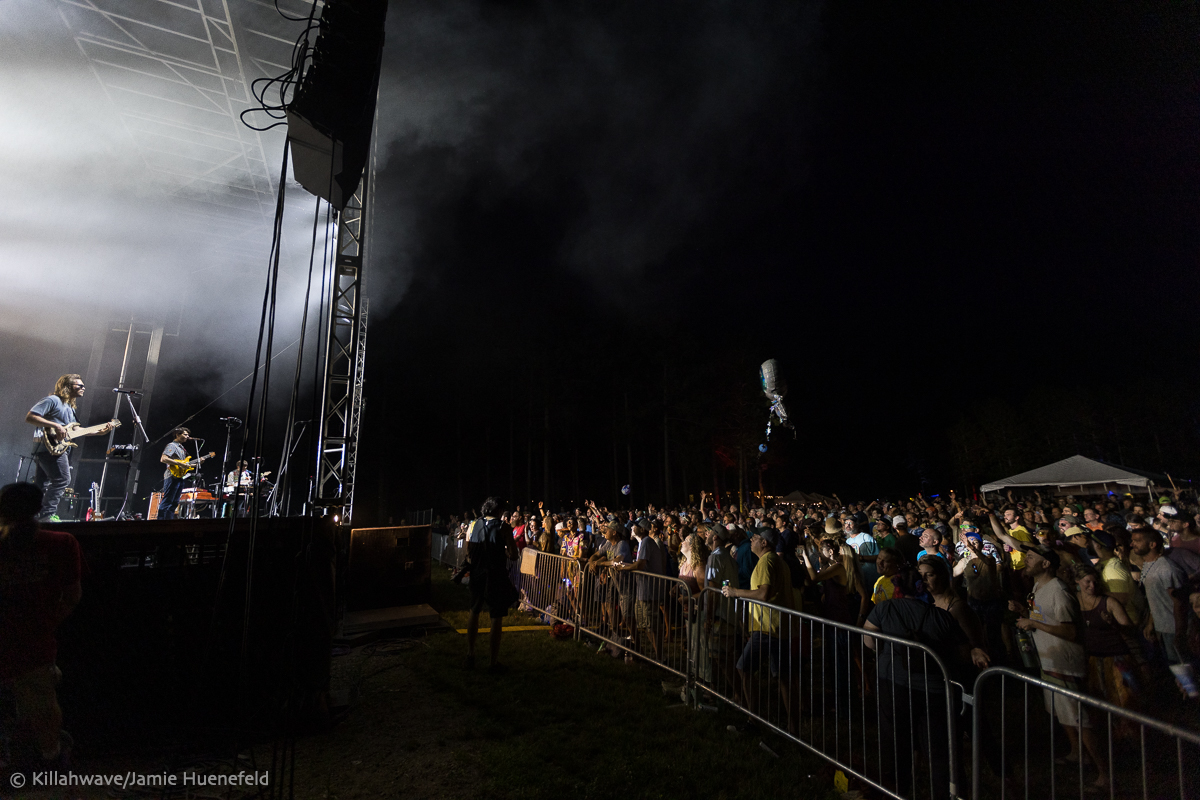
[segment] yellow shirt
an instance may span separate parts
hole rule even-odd
[[[1099,564],[1101,582],[1106,593],[1118,592],[1123,593],[1130,593],[1129,599],[1124,603],[1124,607],[1132,623],[1137,624],[1141,621],[1140,595],[1137,591],[1131,572],[1121,559],[1114,556]]]
[[[793,608],[794,595],[789,572],[781,557],[773,552],[767,552],[760,557],[751,576],[751,590],[755,591],[764,586],[768,587],[765,603],[789,609]],[[750,631],[765,633],[771,635],[779,635],[780,613],[751,602],[750,607]]]
[[[1033,543],[1034,539],[1030,534],[1027,529],[1019,525],[1007,531],[1008,535],[1022,543]],[[1019,570],[1024,568],[1025,564],[1025,557],[1023,551],[1016,549],[1010,554],[1014,570]]]
[[[880,576],[875,585],[872,598],[872,602],[877,605],[888,600],[893,599],[896,593],[896,588],[891,579],[886,576]]]

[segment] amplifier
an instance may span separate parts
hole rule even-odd
[[[351,529],[348,558],[346,586],[346,610],[351,611],[402,606],[429,602],[432,581],[430,542],[430,525]]]
[[[151,494],[146,520],[157,520],[159,512],[159,507],[162,497],[162,492],[155,492]]]

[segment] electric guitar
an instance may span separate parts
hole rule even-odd
[[[175,464],[169,464],[168,469],[172,477],[177,478],[184,478],[195,470],[196,466],[206,460],[215,456],[215,452],[211,452],[194,460],[191,456],[187,456],[181,460],[189,463],[188,467]]]
[[[89,427],[81,427],[77,421],[64,426],[66,430],[66,435],[60,438],[54,429],[49,427],[42,427],[44,444],[49,453],[56,456],[67,452],[69,448],[79,446],[72,440],[81,437],[99,433],[106,427],[115,428],[122,424],[119,420],[114,419],[109,422]]]

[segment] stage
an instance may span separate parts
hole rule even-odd
[[[45,524],[45,528],[73,533],[82,546],[82,600],[58,631],[58,663],[64,675],[59,691],[66,726],[94,752],[149,746],[185,737],[203,728],[269,727],[276,710],[289,699],[319,715],[328,688],[330,649],[337,622],[337,531],[329,518],[266,518],[258,520],[250,562],[251,521],[214,519]]]

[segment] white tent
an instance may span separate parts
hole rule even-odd
[[[1058,494],[1100,494],[1123,487],[1139,488],[1152,493],[1154,473],[1134,471],[1077,455],[1042,467],[980,486],[983,493],[1022,487],[1052,487],[1059,490]]]
[[[832,507],[837,502],[832,498],[816,493],[806,493],[799,490],[795,490],[787,495],[776,499],[776,504],[803,505],[807,505],[819,502],[823,502]]]

